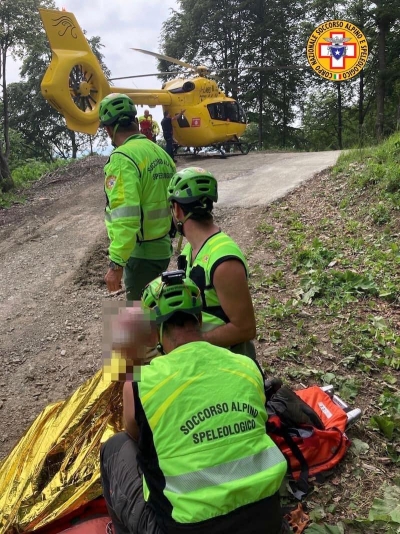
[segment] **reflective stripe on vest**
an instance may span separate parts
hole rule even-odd
[[[168,217],[171,215],[171,210],[168,206],[167,208],[162,208],[154,210],[150,210],[147,212],[147,216],[148,220],[154,220],[163,218]]]
[[[187,473],[176,476],[166,476],[166,490],[176,494],[182,494],[192,492],[197,490],[238,480],[242,478],[254,475],[278,465],[282,463],[282,455],[279,449],[274,446],[270,448],[262,451],[257,454],[222,464],[210,467],[194,472]]]
[[[105,217],[107,221],[111,221],[120,218],[139,217],[141,213],[140,211],[140,207],[138,206],[122,206],[124,207],[114,209],[110,212],[106,212]]]

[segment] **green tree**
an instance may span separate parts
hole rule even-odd
[[[248,69],[242,85],[248,88],[242,98],[251,112],[251,117],[258,118],[259,130],[259,144],[269,146],[291,146],[297,142],[292,138],[295,131],[291,126],[295,118],[295,110],[303,83],[303,78],[299,51],[302,47],[298,29],[303,17],[303,7],[296,1],[268,2],[264,0],[258,0],[252,4],[252,17],[248,29],[247,42],[252,43],[251,47],[247,46],[244,52]]]
[[[0,141],[0,190],[6,191],[12,188],[13,184],[8,163],[10,151],[9,103],[8,99],[6,73],[7,59],[9,55],[23,57],[27,46],[31,43],[35,41],[40,23],[38,7],[53,7],[54,3],[50,0],[3,0],[0,4],[0,71],[1,93],[3,108],[2,133],[2,138]]]
[[[367,39],[369,48],[369,59],[362,72],[356,77],[345,82],[340,82],[341,95],[344,108],[343,112],[346,116],[346,121],[342,124],[348,129],[347,133],[343,128],[343,135],[348,141],[348,135],[351,131],[353,138],[353,146],[357,143],[371,142],[393,132],[397,126],[397,118],[398,98],[396,88],[400,78],[399,63],[400,31],[399,33],[400,6],[397,0],[381,0],[374,2],[367,0],[351,0],[347,2],[336,2],[321,0],[314,0],[309,6],[309,21],[315,26],[328,19],[338,18],[351,21],[362,30]],[[322,80],[319,84],[321,92],[328,84]],[[312,86],[318,87],[317,75]],[[337,106],[338,114],[342,111]],[[358,122],[355,129],[353,122]]]
[[[388,50],[389,36],[392,29],[397,25],[397,38],[394,42],[398,43],[399,38],[398,29],[400,14],[400,8],[398,0],[376,0],[374,3],[376,7],[372,9],[378,36],[377,41],[378,72],[377,76],[376,99],[377,104],[376,109],[376,133],[378,140],[384,135],[385,113],[385,98],[389,89],[390,67],[388,60],[390,53]]]
[[[204,64],[216,73],[227,72],[223,76],[222,85],[226,92],[231,92],[236,99],[239,74],[244,65],[242,58],[242,50],[247,31],[246,29],[250,10],[250,2],[246,0],[179,0],[180,11],[172,11],[171,16],[164,22],[161,43],[161,48],[166,55],[189,62],[195,66]],[[158,67],[162,71],[172,70],[170,63],[161,60]],[[174,66],[173,71],[182,70]]]
[[[358,145],[358,126],[357,121],[358,113],[357,104],[355,103],[354,90],[357,86],[356,82],[352,84],[346,82],[341,85],[341,91],[343,98],[341,114],[341,122],[338,121],[338,106],[339,104],[337,96],[338,85],[333,83],[325,82],[324,90],[316,89],[310,93],[308,99],[303,108],[303,131],[306,145],[309,150],[337,150],[343,148],[352,148]],[[338,135],[340,127],[342,130],[342,135]]]

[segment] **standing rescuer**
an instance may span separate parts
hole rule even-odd
[[[256,336],[256,326],[254,310],[248,284],[248,268],[246,259],[238,245],[214,223],[212,213],[214,203],[218,201],[217,181],[211,173],[199,167],[189,167],[175,174],[168,187],[168,199],[171,204],[173,219],[178,232],[186,237],[188,242],[178,259],[178,268],[185,270],[187,276],[191,278],[200,289],[203,303],[203,331],[205,340],[216,345],[230,348],[232,352],[243,354],[255,359],[256,355],[254,345],[251,340]]]
[[[180,271],[170,271],[155,280],[145,288],[142,298],[143,311],[149,310],[154,327],[152,333],[137,310],[125,310],[125,316],[119,315],[127,332],[122,345],[119,339],[118,350],[132,352],[141,344],[152,344],[158,340],[161,356],[140,369],[140,381],[124,383],[123,410],[126,432],[115,435],[102,446],[101,465],[103,490],[116,534],[183,534],[276,534],[288,531],[283,521],[278,492],[287,468],[285,458],[264,430],[267,417],[262,375],[256,363],[245,357],[205,342],[201,332],[201,316],[202,298],[198,287]]]
[[[152,123],[152,140],[155,144],[157,141],[157,136],[159,135],[160,131],[160,127],[157,122],[153,119],[152,115],[149,115],[150,118]]]
[[[171,218],[167,196],[168,183],[176,170],[174,162],[163,149],[139,133],[136,118],[136,108],[132,100],[125,94],[111,94],[104,98],[100,104],[100,126],[105,128],[115,148],[111,154],[104,168],[106,201],[105,222],[110,240],[109,253],[110,264],[105,279],[109,291],[116,291],[121,288],[121,281],[123,276],[128,300],[138,300],[145,285],[168,267],[172,251],[169,233],[171,226]]]
[[[144,115],[139,117],[138,120],[140,131],[143,135],[145,135],[148,139],[153,140],[152,127],[152,117],[149,113],[149,110],[146,109],[144,112]]]
[[[176,121],[186,110],[182,110],[181,112],[177,113],[172,117],[168,111],[164,111],[164,116],[161,122],[161,126],[163,131],[163,135],[165,140],[166,146],[165,150],[174,161],[177,162],[174,158],[174,151],[173,126],[172,121]]]

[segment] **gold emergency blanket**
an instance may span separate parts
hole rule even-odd
[[[0,534],[11,532],[27,532],[34,531],[73,511],[101,494],[99,455],[100,445],[121,428],[122,400],[122,384],[103,379],[101,370],[96,375],[79,387],[67,400],[48,405],[34,422],[11,453],[0,465]]]

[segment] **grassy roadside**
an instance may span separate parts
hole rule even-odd
[[[267,375],[284,377],[289,384],[334,384],[336,391],[354,407],[363,409],[363,420],[349,433],[353,443],[349,453],[332,477],[308,498],[308,508],[314,523],[306,532],[400,532],[400,150],[400,135],[395,135],[377,148],[343,154],[332,171],[323,173],[286,197],[267,208],[256,230],[256,239],[247,251],[251,269],[251,286],[257,317],[260,352]]]

